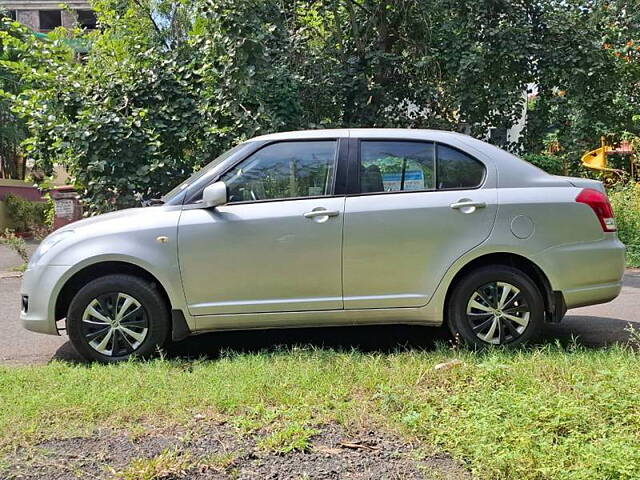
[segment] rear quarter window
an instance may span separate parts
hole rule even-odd
[[[476,188],[480,186],[484,179],[486,170],[483,164],[474,158],[459,150],[438,143],[437,148],[437,189],[465,189]]]

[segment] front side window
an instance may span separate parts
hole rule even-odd
[[[168,202],[173,199],[183,191],[188,188],[194,187],[202,178],[206,176],[219,165],[233,155],[249,147],[249,143],[242,143],[223,153],[208,164],[192,174],[191,176],[175,187],[163,197],[163,201]],[[202,195],[200,191],[199,197],[191,200],[192,202],[196,202],[202,200]]]
[[[331,195],[333,187],[335,172],[337,141],[284,142],[266,146],[223,175],[220,180],[226,183],[230,202],[270,200]]]
[[[434,188],[435,153],[433,143],[425,142],[379,141],[362,141],[361,146],[360,183],[362,193],[430,190]]]
[[[437,177],[438,189],[469,189],[479,187],[483,182],[485,171],[483,164],[470,156],[456,149],[439,144],[437,148]]]

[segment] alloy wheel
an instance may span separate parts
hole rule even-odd
[[[102,355],[113,357],[128,355],[136,351],[145,340],[149,330],[149,321],[146,311],[139,301],[130,295],[120,292],[115,292],[99,296],[91,301],[85,309],[82,318],[82,332],[89,346]]]
[[[484,342],[497,345],[512,342],[523,334],[528,325],[531,312],[526,300],[519,289],[510,283],[502,282],[490,282],[475,290],[468,302],[466,312],[467,320],[472,330],[478,338]]]

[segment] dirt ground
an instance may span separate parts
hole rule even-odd
[[[429,455],[395,436],[372,431],[348,432],[338,425],[327,425],[319,429],[320,433],[313,438],[310,451],[281,454],[262,450],[257,444],[261,434],[240,435],[231,427],[223,423],[200,421],[189,427],[173,431],[157,430],[137,436],[121,432],[99,431],[89,438],[75,438],[45,442],[33,447],[21,449],[4,458],[4,472],[0,471],[0,478],[11,480],[52,480],[129,478],[149,478],[169,480],[190,479],[265,479],[280,480],[319,479],[398,480],[405,479],[462,480],[471,478],[470,474],[458,463],[449,457]],[[156,477],[145,476],[147,462],[141,459],[160,458],[170,452],[171,459],[155,469]]]

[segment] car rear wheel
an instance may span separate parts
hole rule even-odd
[[[109,275],[92,281],[82,288],[73,299],[70,305],[67,318],[67,332],[74,347],[85,359],[98,361],[106,363],[126,360],[132,356],[146,357],[156,352],[167,341],[170,325],[167,305],[159,292],[149,283],[137,277],[129,275]]]
[[[480,268],[469,273],[456,285],[448,305],[448,323],[452,333],[466,344],[476,347],[485,347],[491,345],[505,345],[516,346],[530,341],[537,337],[544,320],[544,303],[541,293],[533,281],[522,272],[512,267],[498,265]]]

